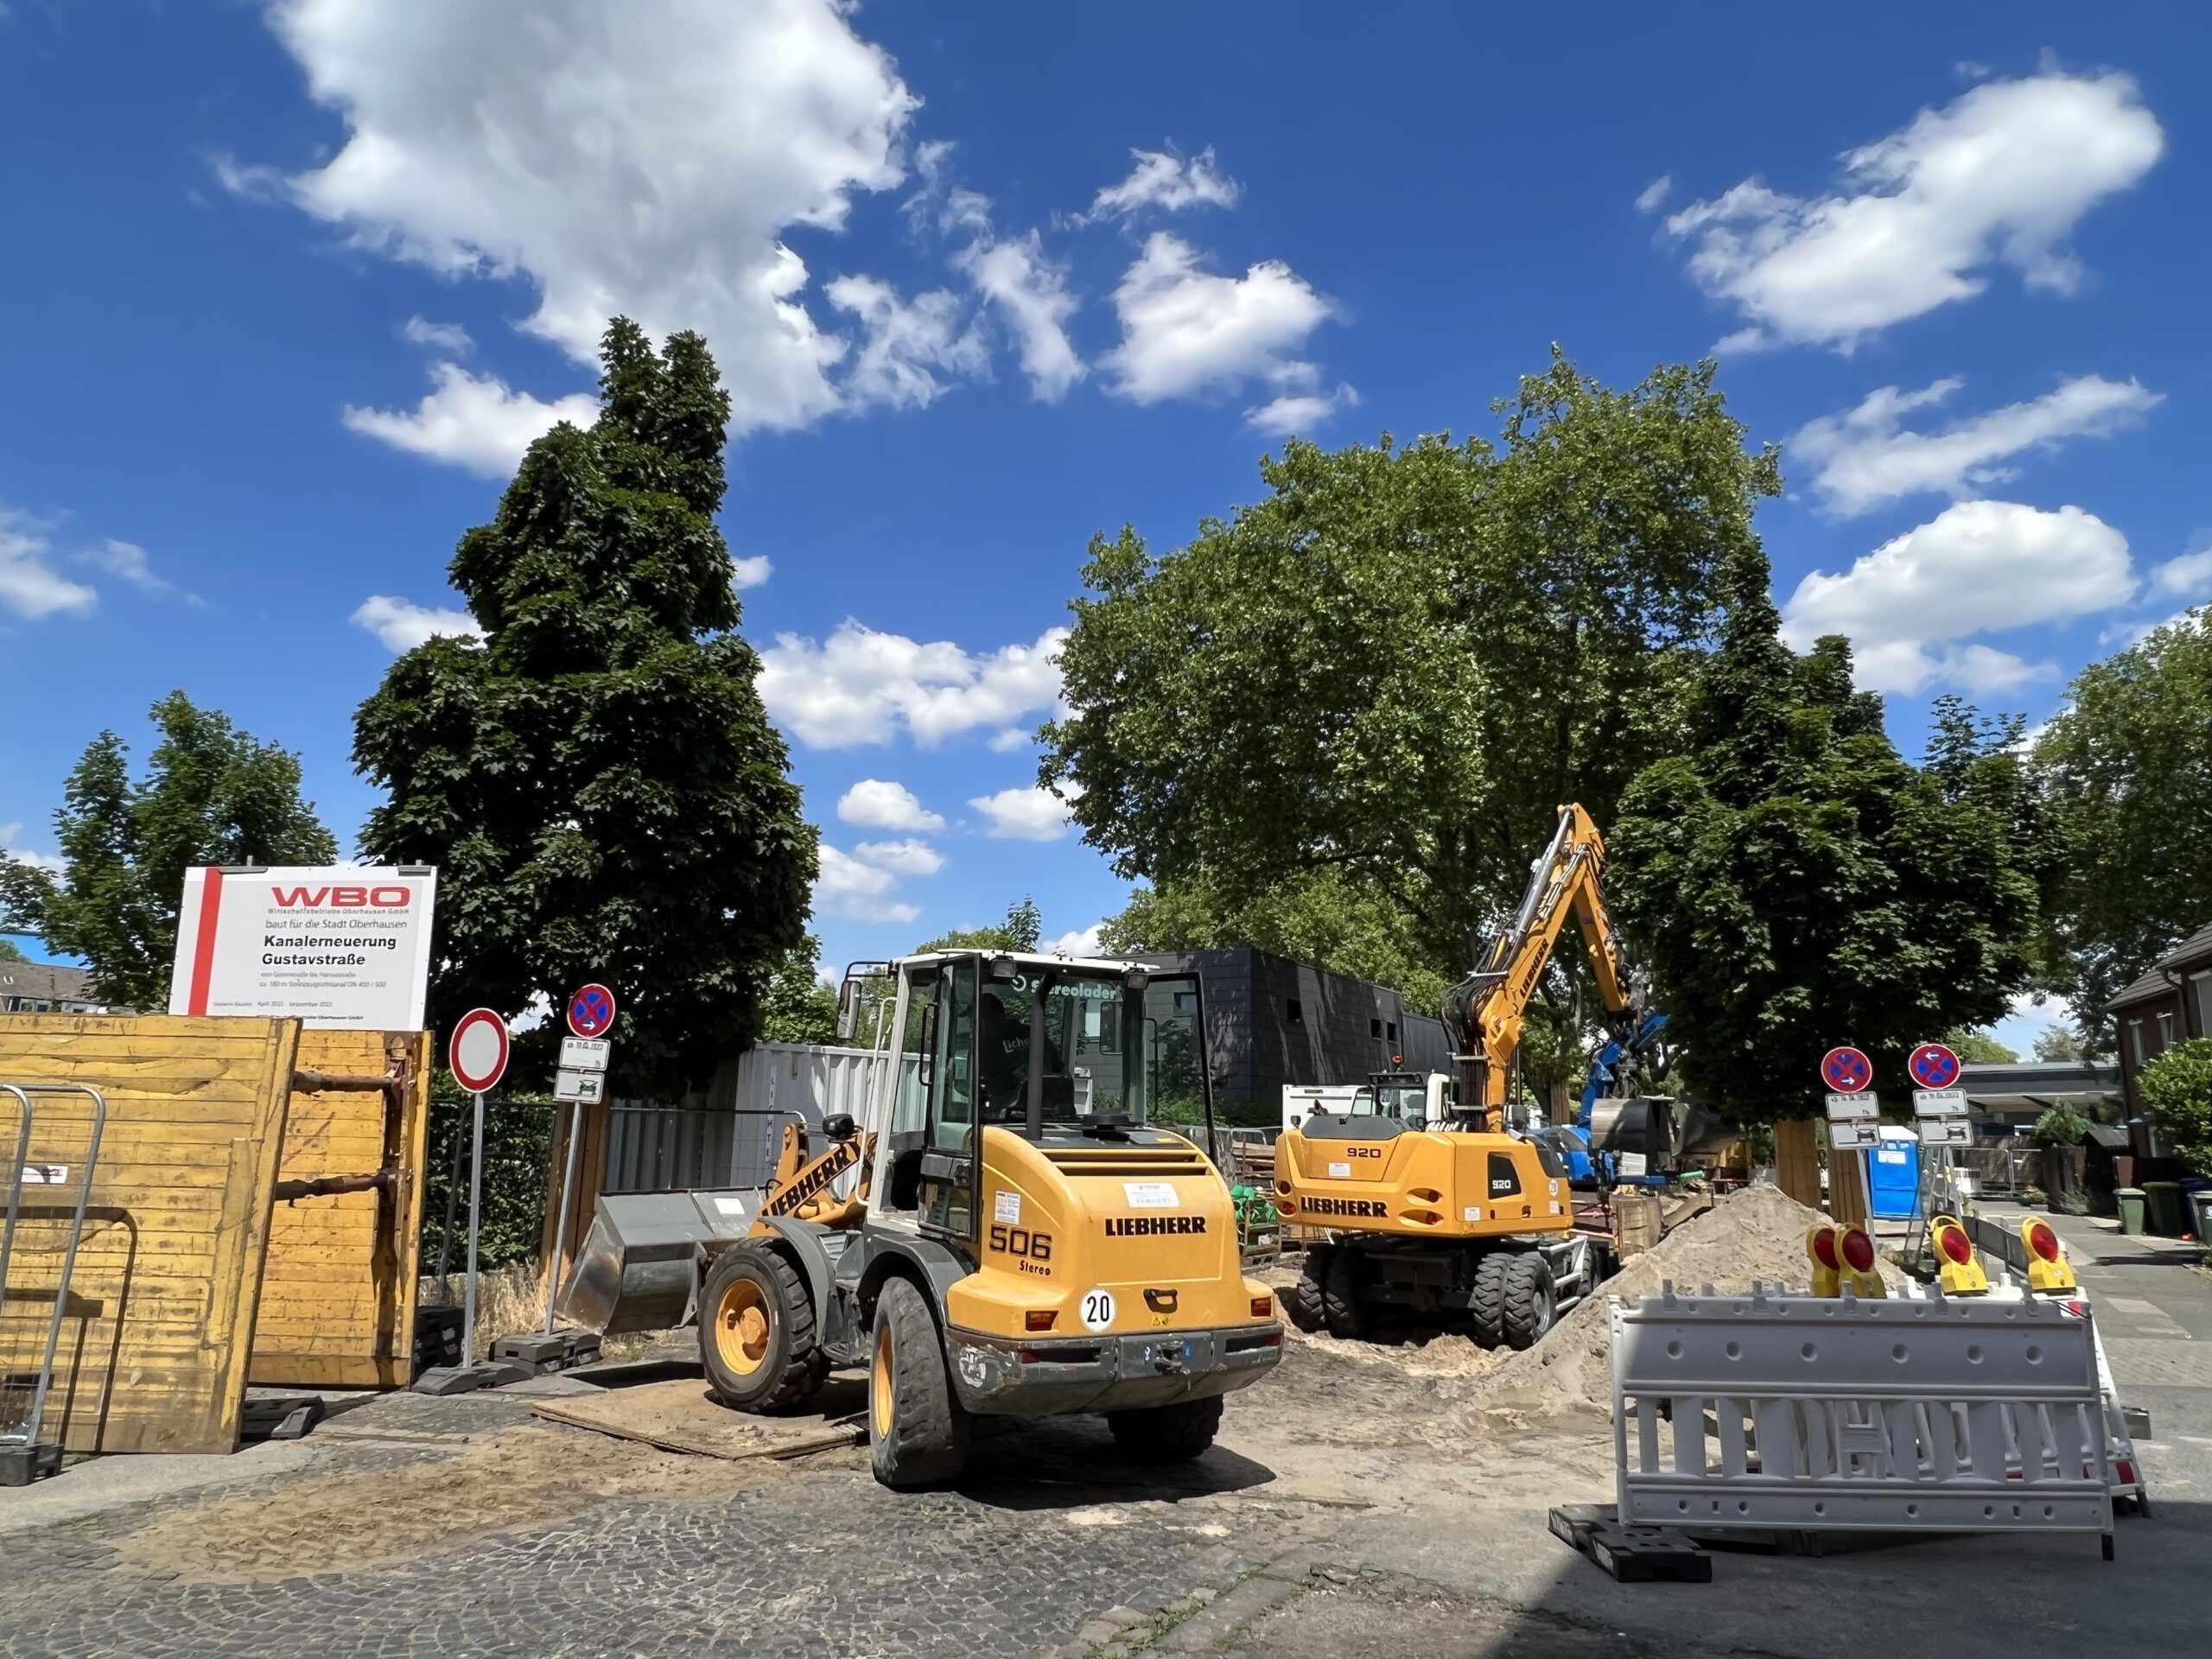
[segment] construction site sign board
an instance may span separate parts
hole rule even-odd
[[[1851,1046],[1839,1046],[1828,1051],[1821,1062],[1821,1075],[1830,1090],[1844,1094],[1855,1094],[1871,1088],[1873,1076],[1871,1061],[1864,1052]]]
[[[1880,1124],[1872,1120],[1831,1120],[1827,1128],[1830,1150],[1847,1150],[1874,1147],[1880,1144]]]
[[[1974,1137],[1971,1125],[1965,1118],[1952,1116],[1925,1116],[1917,1121],[1916,1127],[1919,1141],[1924,1146],[1970,1145]]]
[[[1873,1092],[1853,1092],[1850,1093],[1830,1093],[1826,1097],[1827,1116],[1831,1122],[1841,1121],[1872,1121],[1879,1116],[1878,1098]]]
[[[612,1043],[606,1039],[569,1037],[563,1039],[559,1053],[558,1065],[563,1070],[603,1071],[607,1071]]]
[[[1923,1117],[1941,1116],[1963,1117],[1968,1114],[1967,1097],[1962,1090],[1921,1090],[1914,1091],[1913,1098],[1916,1115]]]
[[[562,1068],[556,1073],[555,1097],[557,1102],[590,1105],[603,1103],[606,1076],[603,1071]]]
[[[195,868],[188,871],[181,899],[168,1011],[172,1015],[293,1016],[308,1027],[417,1031],[423,1027],[436,871],[421,868]]]

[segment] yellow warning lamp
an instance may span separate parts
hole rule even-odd
[[[1979,1262],[1971,1241],[1957,1217],[1939,1214],[1929,1220],[1929,1228],[1939,1265],[1941,1287],[1947,1295],[1973,1295],[1986,1294],[1989,1288],[1987,1278]]]
[[[1832,1223],[1821,1222],[1808,1228],[1805,1240],[1805,1249],[1811,1264],[1811,1293],[1814,1296],[1833,1298],[1839,1295],[1841,1261],[1836,1241],[1837,1230]]]
[[[2062,1294],[2075,1292],[2079,1287],[2074,1272],[2066,1260],[2055,1230],[2044,1219],[2031,1217],[2022,1224],[2021,1236],[2026,1249],[2026,1265],[2031,1292],[2041,1294]]]
[[[1888,1290],[1877,1268],[1877,1249],[1873,1238],[1863,1225],[1853,1224],[1839,1230],[1835,1244],[1840,1254],[1844,1275],[1857,1296],[1868,1299],[1885,1299]]]

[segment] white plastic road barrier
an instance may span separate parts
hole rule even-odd
[[[2107,1436],[2091,1318],[2032,1300],[1815,1298],[1756,1287],[1749,1296],[1678,1295],[1670,1283],[1662,1295],[1611,1307],[1618,1500],[1620,1522],[1712,1530],[2074,1531],[2104,1535],[2108,1555],[2113,1521]]]

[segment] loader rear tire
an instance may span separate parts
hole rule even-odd
[[[1553,1273],[1544,1257],[1532,1251],[1503,1257],[1508,1263],[1503,1316],[1505,1339],[1514,1350],[1526,1351],[1542,1337],[1555,1322],[1557,1298]]]
[[[910,1280],[895,1277],[884,1285],[876,1306],[871,1354],[868,1431],[873,1471],[879,1483],[896,1490],[906,1490],[957,1479],[966,1463],[969,1420],[950,1384],[943,1337],[925,1295]]]
[[[713,1261],[702,1289],[699,1347],[710,1389],[723,1404],[748,1412],[769,1411],[799,1404],[816,1393],[826,1371],[825,1357],[818,1349],[816,1310],[794,1265],[777,1250],[750,1243],[729,1245]]]
[[[1223,1400],[1217,1396],[1154,1408],[1107,1414],[1107,1421],[1119,1452],[1131,1461],[1161,1464],[1188,1461],[1199,1456],[1212,1445],[1223,1416]]]
[[[1322,1306],[1325,1323],[1330,1333],[1339,1339],[1357,1340],[1366,1333],[1367,1322],[1358,1300],[1360,1258],[1357,1250],[1340,1248],[1331,1253],[1322,1277]]]
[[[1475,1269],[1470,1306],[1475,1341],[1484,1349],[1495,1349],[1505,1341],[1505,1310],[1508,1299],[1507,1279],[1513,1255],[1503,1251],[1491,1250],[1478,1258]]]
[[[1284,1293],[1282,1305],[1294,1326],[1309,1334],[1321,1330],[1325,1323],[1325,1287],[1327,1268],[1333,1252],[1329,1248],[1317,1246],[1308,1250],[1300,1280]]]

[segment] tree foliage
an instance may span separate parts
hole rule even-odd
[[[2055,1026],[2048,1026],[2033,1039],[2032,1054],[2036,1061],[2050,1063],[2082,1062],[2090,1057],[2082,1039],[2075,1031]]]
[[[1043,915],[1032,897],[1027,895],[1008,907],[1003,921],[972,929],[953,929],[916,947],[916,954],[963,949],[1032,952],[1038,949],[1042,934]]]
[[[2212,1039],[2196,1038],[2173,1045],[2145,1067],[2137,1082],[2143,1103],[2154,1113],[2176,1153],[2196,1174],[2212,1176]]]
[[[2212,610],[2200,609],[2077,675],[2060,713],[2044,728],[2033,747],[2045,809],[2052,817],[2064,855],[2063,874],[2050,908],[2051,983],[2073,1001],[2078,1021],[2108,1049],[2112,1034],[2103,1004],[2187,933],[2212,918],[2212,856],[2207,853],[2207,825],[2212,825]]]
[[[820,941],[810,934],[777,963],[765,988],[759,1038],[763,1041],[817,1045],[835,1043],[838,997],[818,979]]]
[[[238,729],[219,712],[198,709],[181,690],[154,704],[149,717],[160,736],[141,779],[130,779],[128,747],[114,731],[104,731],[89,745],[69,776],[54,823],[64,868],[61,879],[19,860],[0,861],[0,901],[10,925],[35,930],[52,950],[85,959],[102,998],[122,1007],[166,1008],[186,871],[198,865],[329,865],[338,855],[337,843],[302,797],[299,757]]]
[[[2016,1064],[2020,1059],[2018,1053],[1996,1038],[1993,1033],[1978,1027],[1960,1027],[1948,1033],[1942,1039],[1965,1064]]]
[[[442,868],[434,1008],[442,1026],[474,1002],[518,1014],[538,994],[557,1001],[580,982],[605,982],[621,1004],[615,1063],[628,1088],[680,1086],[753,1039],[775,968],[801,943],[817,856],[781,739],[767,721],[756,687],[759,658],[741,635],[728,552],[713,517],[724,496],[723,444],[729,404],[703,341],[679,333],[658,353],[636,326],[618,318],[602,344],[601,412],[588,431],[564,423],[531,446],[493,521],[465,533],[448,569],[481,637],[435,639],[402,656],[356,716],[355,765],[391,795],[370,817],[363,843],[373,855]]]
[[[1996,1020],[2029,975],[2042,849],[2035,845],[2020,764],[2000,732],[1941,741],[1924,769],[1902,760],[1883,731],[1880,699],[1852,690],[1848,645],[1827,638],[1801,659],[1783,645],[1763,572],[1732,594],[1728,621],[1693,702],[1688,753],[1655,763],[1630,787],[1609,839],[1614,906],[1651,961],[1658,1000],[1683,1041],[1683,1071],[1697,1092],[1747,1122],[1819,1111],[1818,1059],[1834,1044],[1853,1043],[1873,1057],[1883,1086],[1904,1088],[1904,1056],[1929,1034]]]
[[[1522,888],[1528,861],[1550,835],[1559,803],[1579,799],[1605,819],[1649,757],[1678,747],[1683,690],[1719,618],[1725,574],[1765,565],[1750,524],[1754,502],[1780,487],[1773,453],[1751,454],[1713,385],[1713,365],[1662,368],[1628,393],[1607,390],[1559,357],[1503,403],[1499,443],[1439,435],[1327,452],[1300,440],[1261,464],[1267,495],[1226,519],[1206,518],[1184,548],[1156,556],[1132,528],[1094,538],[1062,664],[1069,714],[1046,728],[1041,779],[1070,788],[1083,834],[1126,876],[1147,880],[1184,938],[1271,918],[1284,937],[1353,938],[1339,904],[1383,901],[1429,988],[1465,964],[1472,932]]]

